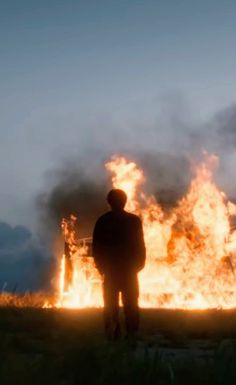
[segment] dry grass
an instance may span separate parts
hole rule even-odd
[[[54,301],[53,296],[51,296],[43,292],[36,292],[32,293],[30,292],[26,292],[22,294],[16,294],[5,292],[4,292],[0,294],[0,307],[11,307],[24,308],[28,307],[35,308],[41,308],[46,304],[44,303],[53,304]]]

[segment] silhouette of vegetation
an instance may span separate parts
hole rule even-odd
[[[224,385],[236,385],[236,369],[234,364],[236,357],[236,311],[230,311],[186,312],[182,311],[154,310],[142,310],[141,315],[142,320],[140,340],[135,350],[124,341],[109,343],[104,339],[102,324],[102,310],[62,310],[27,308],[5,307],[0,309],[0,383],[6,385],[16,384],[21,385],[75,385],[79,384],[120,385],[145,385],[149,384],[166,385]],[[189,349],[189,353],[183,358],[170,360],[163,354],[163,345],[155,339],[157,334],[166,336],[169,349],[179,349],[184,347]],[[191,353],[198,338],[202,338],[213,346],[211,358],[198,359]]]

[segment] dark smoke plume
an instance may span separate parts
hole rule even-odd
[[[108,206],[106,202],[106,196],[109,190],[112,186],[111,181],[111,177],[106,170],[104,164],[104,156],[101,156],[98,160],[100,164],[99,171],[94,172],[87,166],[89,169],[87,173],[81,169],[80,163],[75,160],[62,170],[55,172],[55,182],[51,187],[48,192],[41,194],[39,201],[40,205],[41,219],[44,231],[46,230],[51,235],[58,233],[60,230],[60,222],[63,217],[68,218],[72,213],[78,217],[78,233],[79,237],[86,237],[91,236],[93,227],[97,218],[103,213],[108,210]],[[156,199],[164,206],[171,206],[175,205],[177,201],[185,192],[189,182],[190,176],[187,158],[166,154],[153,154],[143,153],[139,154],[130,152],[129,154],[121,154],[134,161],[143,169],[145,176],[147,182],[140,188],[149,194],[155,195]],[[107,161],[111,158],[107,156]]]
[[[62,218],[68,218],[72,213],[78,218],[79,228],[78,233],[80,237],[87,237],[91,235],[91,228],[97,217],[103,213],[107,208],[105,198],[107,190],[106,181],[103,175],[94,175],[94,176],[86,174],[86,169],[81,169],[80,162],[77,168],[76,166],[78,161],[74,160],[73,165],[70,163],[61,170],[55,172],[54,178],[55,182],[48,191],[40,195],[38,202],[40,208],[41,224],[43,232],[53,236],[60,232],[60,226]]]
[[[202,149],[216,153],[220,158],[220,166],[215,177],[216,181],[220,186],[231,198],[235,196],[236,184],[233,179],[236,143],[236,106],[232,106],[217,114],[208,122],[196,123],[189,117],[184,116],[184,106],[179,111],[175,104],[173,112],[164,109],[164,117],[160,116],[156,124],[152,126],[145,124],[140,124],[136,131],[126,128],[124,132],[120,130],[115,132],[115,141],[111,138],[109,147],[108,133],[101,130],[98,142],[101,146],[93,150],[87,151],[79,159],[73,158],[57,170],[50,172],[51,182],[46,186],[45,193],[41,194],[39,201],[42,227],[47,234],[54,235],[60,231],[60,224],[62,217],[67,217],[72,213],[78,216],[79,226],[79,237],[90,236],[97,217],[108,209],[105,199],[108,191],[111,186],[111,179],[104,167],[105,161],[110,159],[112,154],[120,154],[134,160],[144,171],[146,182],[142,189],[146,192],[154,195],[163,207],[173,207],[177,202],[187,191],[192,175],[190,168],[191,161],[195,159],[201,159]],[[106,143],[106,148],[102,148],[102,143]]]

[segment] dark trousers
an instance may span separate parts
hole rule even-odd
[[[139,315],[138,300],[139,290],[137,274],[135,273],[130,273],[118,274],[112,273],[114,274],[106,274],[104,277],[103,293],[104,295],[104,321],[105,331],[108,337],[115,338],[120,335],[119,308],[119,294],[120,292],[124,309],[126,330],[128,335],[137,333],[139,326]]]

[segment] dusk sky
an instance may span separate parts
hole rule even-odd
[[[101,151],[115,141],[119,140],[119,149],[127,148],[127,141],[131,149],[133,138],[136,146],[154,146],[153,137],[143,131],[156,121],[157,147],[160,151],[162,128],[157,122],[163,103],[180,103],[184,112],[188,108],[195,121],[203,121],[211,118],[214,114],[236,102],[236,2],[232,0],[147,0],[143,1],[101,0],[88,1],[72,0],[27,0],[9,0],[0,2],[0,163],[1,186],[0,193],[0,219],[9,223],[34,226],[34,202],[37,195],[44,187],[46,173],[69,157],[91,153],[91,161],[95,161],[91,152]]]

